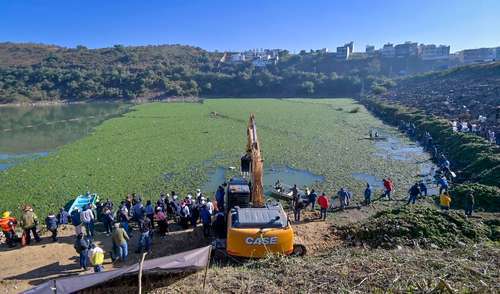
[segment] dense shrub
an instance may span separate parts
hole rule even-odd
[[[451,191],[452,197],[452,202],[451,204],[452,208],[459,209],[464,208],[466,194],[470,191],[472,191],[474,195],[475,203],[475,209],[481,210],[489,212],[500,212],[500,189],[495,187],[478,184],[464,184],[453,187]]]
[[[487,239],[491,234],[490,230],[487,226],[470,221],[462,213],[451,211],[449,213],[441,212],[435,208],[416,206],[407,206],[398,209],[383,211],[358,224],[347,226],[343,226],[338,228],[342,236],[354,244],[359,242],[373,247],[394,248],[398,245],[432,247],[432,244],[441,247],[457,247],[461,242],[466,243],[472,243]]]

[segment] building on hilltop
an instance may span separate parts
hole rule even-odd
[[[337,47],[336,56],[337,59],[340,60],[348,60],[350,56],[353,52],[353,43],[352,41],[350,42],[343,45],[344,46]]]
[[[237,63],[238,62],[244,62],[245,60],[245,54],[238,52],[239,53],[235,53],[231,54],[231,62]]]
[[[267,55],[260,55],[256,58],[252,60],[252,64],[256,67],[264,67],[268,65],[275,65],[277,64],[279,60],[279,56],[277,55],[273,56],[269,54]]]
[[[426,45],[422,44],[420,46],[420,56],[422,60],[445,60],[449,59],[450,53],[450,46],[441,45],[437,46],[433,44]]]
[[[493,49],[495,48],[480,48],[476,49],[468,49],[461,51],[462,61],[467,64],[474,63],[487,62],[495,60],[496,50]]]
[[[382,57],[387,58],[394,58],[395,56],[395,49],[393,44],[392,43],[388,43],[383,46],[383,47],[380,51]]]
[[[417,56],[418,52],[418,44],[415,42],[406,41],[405,43],[396,45],[394,48],[395,53],[394,53],[397,58],[408,58],[412,56]]]

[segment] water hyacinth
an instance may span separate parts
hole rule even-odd
[[[142,194],[145,199],[156,199],[161,191],[175,190],[184,195],[202,186],[208,179],[207,173],[217,167],[239,166],[239,159],[245,150],[246,138],[246,124],[250,113],[255,113],[265,165],[280,165],[309,171],[325,178],[324,182],[315,184],[314,188],[332,194],[342,186],[348,186],[355,195],[361,195],[365,183],[352,178],[352,172],[365,173],[381,178],[391,176],[398,186],[405,186],[415,180],[416,172],[413,164],[391,159],[385,160],[373,155],[377,152],[375,144],[365,138],[369,129],[374,128],[389,133],[395,131],[367,112],[365,108],[350,99],[210,99],[200,103],[153,103],[136,106],[124,116],[111,119],[98,126],[92,134],[60,148],[47,156],[15,166],[0,173],[0,210],[16,210],[20,203],[32,203],[41,214],[59,208],[76,196],[88,190],[98,192],[102,197],[120,201],[127,193],[136,192]],[[358,112],[352,113],[335,109],[351,109],[360,107]],[[165,174],[172,175],[165,179]]]

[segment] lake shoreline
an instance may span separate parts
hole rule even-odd
[[[49,100],[33,102],[26,102],[4,103],[0,103],[0,107],[40,107],[51,106],[66,105],[79,104],[102,103],[118,103],[137,104],[141,104],[155,102],[164,102],[168,103],[173,102],[193,102],[200,103],[205,99],[200,97],[170,97],[158,99],[150,99],[146,97],[131,100],[121,99],[105,99],[101,100],[93,99],[81,101],[61,100],[57,100],[51,101]]]

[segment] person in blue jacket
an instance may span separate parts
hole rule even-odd
[[[211,219],[211,215],[206,205],[204,204],[201,208],[200,213],[200,217],[202,222],[203,228],[203,233],[206,238],[210,237],[211,224],[212,220]]]
[[[439,195],[441,195],[443,191],[446,191],[447,193],[449,186],[449,184],[445,176],[444,176],[440,178],[438,182],[439,188]]]
[[[364,192],[365,204],[368,205],[371,203],[371,198],[372,192],[371,187],[369,183],[367,183],[366,187]]]
[[[53,242],[57,242],[57,234],[58,224],[58,220],[55,214],[51,213],[49,213],[49,214],[45,220],[45,225],[46,223],[47,228],[51,233],[52,240]]]

